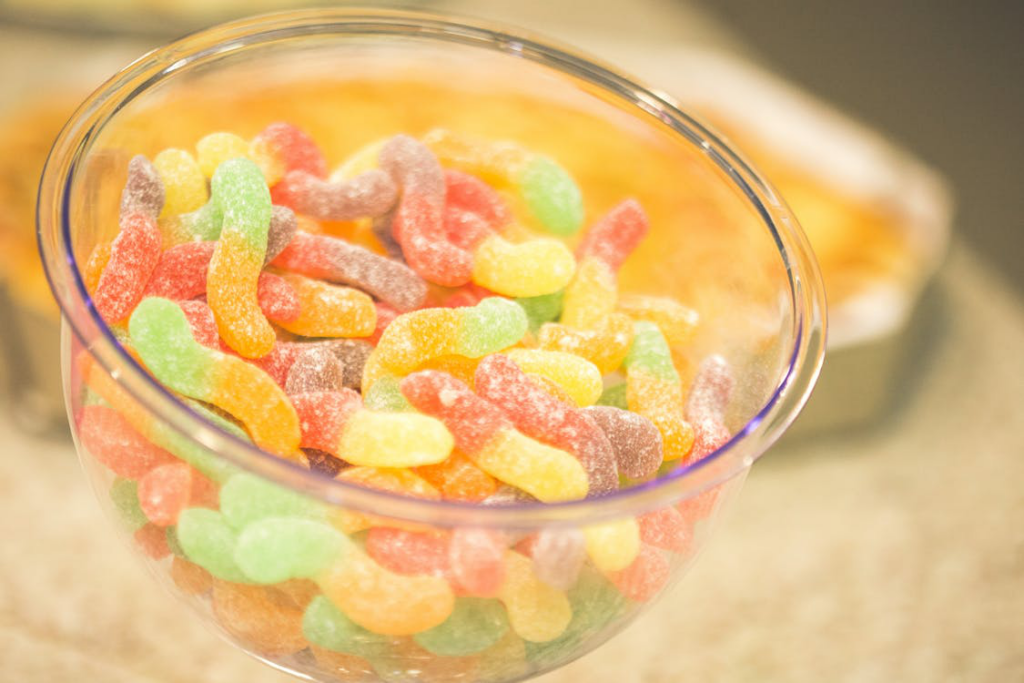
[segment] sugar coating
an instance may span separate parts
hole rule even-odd
[[[111,244],[110,255],[96,285],[93,295],[93,302],[97,311],[107,323],[116,323],[126,318],[142,298],[147,284],[161,257],[161,234],[153,218],[140,213],[132,213],[123,217],[120,224],[120,231]]]
[[[126,185],[121,196],[120,214],[124,216],[135,213],[142,214],[155,220],[161,214],[165,201],[165,191],[163,183],[155,166],[144,155],[136,155],[129,163]]]
[[[365,394],[365,402],[368,409],[384,412],[396,412],[410,410],[411,406],[401,393],[397,378],[386,376],[377,381]]]
[[[454,595],[449,584],[443,578],[428,576],[403,576],[386,570],[354,547],[345,562],[334,564],[316,579],[325,596],[343,613],[356,624],[377,634],[396,636],[412,635],[438,626],[450,616],[454,608]],[[359,586],[359,590],[352,590],[352,586]]]
[[[308,391],[290,395],[291,402],[297,413],[301,429],[301,444],[303,448],[311,448],[323,451],[344,459],[340,444],[344,428],[350,417],[357,411],[362,409],[362,399],[358,393],[348,389],[334,390]]]
[[[301,631],[301,621],[302,613],[298,606],[283,597],[281,591],[274,587],[239,585],[233,582],[215,581],[211,593],[211,600],[214,618],[230,634],[242,642],[246,648],[266,657],[281,657],[291,655],[305,648],[306,644]]]
[[[620,519],[591,525],[583,528],[587,553],[596,568],[604,572],[619,571],[626,568],[633,562],[640,550],[641,544],[638,523],[633,517]]]
[[[457,599],[451,616],[441,625],[413,636],[416,643],[428,651],[441,656],[454,657],[476,654],[489,648],[501,640],[509,629],[505,608],[497,600],[467,597]]]
[[[547,446],[525,436],[513,428],[501,409],[476,395],[465,385],[450,375],[434,371],[421,371],[408,376],[401,381],[401,391],[416,409],[440,419],[454,436],[456,446],[480,468],[497,479],[517,487],[546,502],[586,497],[588,488],[587,476],[582,466],[573,456],[563,450]]]
[[[392,221],[392,234],[400,246],[408,264],[426,280],[445,286],[458,286],[469,281],[472,269],[472,254],[448,241],[444,226],[445,182],[440,164],[432,152],[420,142],[406,135],[397,135],[382,146],[379,156],[380,168],[390,176],[401,191],[401,196]]]
[[[272,193],[275,203],[289,207],[297,212],[318,220],[342,221],[377,217],[386,213],[395,205],[397,194],[395,183],[389,175],[380,170],[372,169],[344,182],[331,182],[304,171],[291,171],[273,188]]]
[[[535,156],[520,171],[516,180],[521,194],[532,214],[543,227],[553,234],[565,237],[570,236],[579,231],[583,224],[584,212],[581,192],[573,179],[565,169],[552,159],[542,156]]]
[[[397,207],[393,208],[376,217],[371,220],[371,231],[383,248],[388,258],[404,264],[406,263],[405,256],[400,245],[394,235],[394,220]]]
[[[573,279],[566,289],[563,301],[563,308],[560,322],[570,327],[584,330],[599,329],[615,309],[617,294],[617,280],[614,271],[603,262],[595,258],[586,258],[581,261]]]
[[[680,378],[673,364],[670,350],[664,336],[658,327],[653,323],[642,321],[634,324],[634,333],[633,342],[624,363],[628,370],[641,370],[667,382],[679,383]]]
[[[591,362],[604,374],[616,371],[622,364],[629,350],[633,335],[633,323],[627,316],[615,313],[611,315],[600,330],[578,330],[559,323],[548,323],[541,326],[537,336],[538,344],[541,349],[561,351],[577,355]]]
[[[213,312],[205,302],[198,300],[182,301],[178,304],[186,315],[194,340],[200,344],[212,349],[221,350],[220,341]]]
[[[514,302],[492,297],[472,307],[455,309],[434,308],[415,311],[398,316],[384,331],[376,347],[366,362],[362,384],[364,391],[369,389],[379,378],[387,375],[400,376],[406,375],[433,359],[455,355],[478,358],[510,346],[521,340],[526,331],[527,323],[525,313]]]
[[[194,340],[186,315],[173,301],[150,296],[139,304],[129,320],[129,327],[132,343],[149,370],[166,386],[186,396],[210,403],[224,410],[244,423],[256,444],[267,450],[287,456],[295,456],[298,447],[300,434],[298,419],[286,395],[270,377],[255,367],[235,357],[204,347]]]
[[[617,272],[628,257],[637,247],[649,231],[649,220],[640,203],[635,199],[630,198],[617,205],[587,231],[576,252],[581,261],[594,259],[604,264],[613,272]]]
[[[505,579],[505,556],[507,544],[504,532],[490,529],[459,527],[452,532],[451,541],[449,545],[449,570],[452,583],[458,587],[461,594],[479,597],[493,597],[497,595]]]
[[[618,472],[611,444],[599,426],[575,406],[558,400],[534,385],[512,358],[501,355],[493,355],[482,361],[476,372],[476,391],[480,396],[501,408],[517,428],[526,435],[565,450],[574,455],[586,470],[589,484],[588,495],[599,496],[618,489]]]
[[[533,642],[553,641],[566,630],[572,618],[572,609],[566,594],[543,582],[534,573],[530,559],[514,551],[508,551],[506,555],[506,577],[499,593],[499,598],[506,607],[511,627],[523,640]]]
[[[385,569],[403,575],[425,575],[447,577],[449,570],[449,558],[450,534],[433,530],[425,531],[418,531],[382,526],[369,529],[365,538],[364,549],[370,557]]]
[[[206,293],[208,268],[217,244],[211,241],[200,241],[174,245],[163,252],[146,287],[145,294],[149,296],[157,296],[177,300],[189,300]]]
[[[293,322],[300,317],[302,310],[302,304],[298,293],[289,282],[273,273],[264,272],[259,275],[257,286],[257,299],[261,311],[267,319],[279,323],[286,323]]]
[[[138,432],[118,411],[103,405],[90,405],[83,407],[78,420],[78,437],[83,447],[97,460],[119,477],[138,479],[154,468],[177,461],[170,453],[152,443]]]
[[[351,389],[359,389],[366,360],[373,348],[368,342],[361,339],[332,339],[320,341],[302,341],[298,342],[278,341],[268,355],[251,361],[255,365],[271,376],[282,388],[286,385],[288,372],[300,353],[311,346],[323,346],[329,348],[342,364],[344,371],[344,386]]]
[[[514,348],[504,352],[523,372],[543,376],[561,387],[577,406],[586,406],[594,404],[602,393],[602,376],[597,367],[589,361],[574,354],[557,351],[536,349]]]
[[[584,413],[600,427],[610,443],[619,470],[628,477],[635,479],[642,479],[654,474],[663,461],[662,442],[661,434],[653,423],[642,415],[621,408],[609,406],[591,406],[584,409]]]
[[[577,581],[587,556],[583,533],[579,529],[568,528],[564,529],[544,529],[539,532],[532,544],[531,553],[534,572],[538,579],[556,589],[565,591],[571,588]]]
[[[327,391],[338,391],[344,387],[344,367],[342,363],[329,347],[322,345],[309,345],[301,350],[288,372],[285,387],[285,392],[291,396],[310,392]]]
[[[176,530],[180,544],[189,560],[202,567],[215,577],[228,581],[245,582],[249,579],[234,562],[234,550],[238,535],[226,522],[221,512],[202,508],[188,508],[179,515]]]
[[[276,334],[259,307],[257,289],[259,276],[265,257],[268,233],[272,210],[269,192],[258,167],[247,159],[233,159],[220,164],[211,181],[212,192],[224,210],[224,221],[220,236],[211,259],[207,279],[207,297],[217,319],[219,331],[226,344],[244,357],[261,357],[270,352],[276,339]]]
[[[522,307],[527,315],[531,332],[536,333],[543,324],[557,320],[561,314],[564,296],[564,291],[557,291],[549,294],[531,297],[516,298],[516,303]]]
[[[152,163],[158,174],[165,190],[165,198],[161,216],[171,216],[195,211],[206,203],[209,195],[205,176],[194,158],[185,150],[169,148],[157,154]]]
[[[300,313],[292,320],[277,320],[279,325],[292,333],[309,337],[366,337],[374,331],[376,323],[376,310],[370,297],[355,289],[338,286],[292,273],[283,273],[282,278],[296,291],[300,304]]]
[[[368,250],[333,237],[299,232],[288,246],[274,261],[274,265],[299,274],[353,286],[384,301],[401,312],[421,307],[424,303],[427,295],[427,285],[414,271],[402,264],[380,256]]]
[[[695,420],[706,419],[714,419],[720,422],[724,420],[725,413],[735,385],[735,379],[730,364],[720,355],[710,355],[702,361],[691,384],[685,407],[685,413],[689,419]]]
[[[431,417],[411,412],[392,413],[361,410],[353,413],[345,423],[337,449],[337,454],[351,464],[359,466],[398,468],[414,467],[441,462],[451,453],[454,439],[442,423]]]
[[[265,176],[268,185],[274,185],[289,172],[300,171],[310,174],[318,178],[326,177],[327,169],[326,162],[316,143],[306,132],[294,125],[286,122],[273,122],[254,137],[249,147],[248,156],[255,160]]]
[[[85,286],[90,295],[94,295],[103,272],[111,256],[112,240],[97,243],[90,254],[82,269],[82,278]]]
[[[239,534],[234,550],[235,563],[251,581],[263,584],[272,584],[298,578],[307,578],[317,576],[333,563],[344,560],[344,555],[351,547],[351,540],[328,524],[317,520],[290,518],[266,518],[251,523]]]
[[[647,602],[657,596],[666,585],[671,575],[671,567],[668,560],[662,552],[647,545],[643,545],[632,563],[623,570],[608,572],[607,576],[623,596],[635,602]]]
[[[179,514],[188,506],[193,503],[193,493],[200,494],[196,489],[205,485],[196,481],[201,475],[184,462],[163,464],[149,471],[138,480],[138,494],[140,506],[150,521],[158,526],[167,527],[176,524]]]
[[[250,143],[240,136],[227,132],[215,132],[205,136],[196,143],[196,153],[197,161],[201,171],[207,178],[211,178],[219,165],[223,162],[233,158],[248,157]]]
[[[494,233],[476,245],[473,254],[472,278],[474,282],[497,293],[512,297],[531,297],[549,294],[562,290],[569,283],[576,269],[576,263],[571,251],[562,242],[552,239],[540,238],[520,243],[514,243]]]
[[[519,173],[532,158],[531,154],[515,143],[506,141],[493,141],[475,137],[454,131],[439,128],[430,131],[423,137],[423,141],[438,157],[445,166],[452,166],[465,172],[479,176],[487,182],[500,186],[510,186],[514,184]]]
[[[480,502],[495,494],[498,489],[498,481],[475,465],[472,461],[456,449],[447,459],[434,465],[423,466],[416,469],[416,473],[437,488],[445,499],[469,502]]]
[[[303,619],[303,634],[311,643],[336,653],[343,653],[371,659],[389,654],[394,646],[398,642],[397,638],[379,635],[360,626],[347,617],[324,596],[317,596],[307,605]]]
[[[648,321],[657,325],[666,339],[670,347],[676,348],[684,346],[690,342],[699,323],[699,314],[694,310],[683,305],[671,298],[643,295],[624,294],[619,298],[617,310],[627,315],[635,321]]]
[[[640,515],[637,519],[640,530],[640,537],[644,544],[677,553],[681,553],[687,550],[692,539],[689,525],[681,513],[675,507],[668,507]]]
[[[274,205],[272,209],[270,225],[268,231],[268,240],[264,262],[265,266],[272,261],[291,243],[295,236],[298,228],[297,220],[294,212],[289,207]]]
[[[232,529],[241,531],[258,520],[277,518],[290,518],[323,519],[325,515],[324,506],[310,498],[247,473],[240,473],[233,476],[222,485],[220,496],[220,507],[224,522]]]
[[[663,456],[666,461],[688,458],[692,450],[695,436],[693,427],[683,416],[683,400],[682,389],[679,383],[666,380],[651,374],[642,369],[629,369],[627,375],[627,400],[630,410],[646,417],[657,427],[662,436]]]
[[[453,215],[468,214],[477,218],[490,230],[500,230],[512,221],[512,214],[507,204],[493,188],[481,179],[471,174],[452,169],[445,169],[444,174],[446,193],[446,211],[452,211]]]

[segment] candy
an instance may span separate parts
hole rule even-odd
[[[94,295],[100,279],[105,268],[110,259],[112,248],[112,241],[105,241],[97,243],[82,269],[82,275],[83,283],[90,295]]]
[[[689,455],[693,445],[694,435],[693,428],[683,417],[683,401],[680,380],[672,361],[670,352],[663,335],[655,324],[648,322],[637,322],[635,326],[635,337],[625,364],[627,371],[627,399],[630,409],[650,419],[662,435],[663,457],[667,461],[685,458]]]
[[[311,448],[303,448],[303,453],[310,471],[328,478],[334,478],[349,465],[343,461],[327,452]]]
[[[589,525],[583,529],[587,553],[594,565],[599,569],[606,572],[623,570],[634,561],[640,549],[641,544],[638,524],[634,518],[628,517],[617,520]]]
[[[522,307],[528,316],[529,328],[535,334],[543,324],[557,320],[561,313],[563,304],[564,292],[558,291],[553,293],[533,297],[517,298],[515,302]]]
[[[434,531],[416,531],[387,527],[375,527],[368,531],[365,538],[365,551],[375,561],[387,570],[404,575],[425,575],[446,577],[449,571],[449,557],[450,535]]]
[[[579,266],[575,277],[566,290],[561,322],[571,327],[581,329],[599,329],[614,310],[618,293],[617,271],[647,232],[648,219],[637,201],[631,199],[623,202],[614,208],[588,231],[577,251]]]
[[[467,597],[457,599],[451,616],[440,625],[414,636],[415,642],[428,651],[438,655],[452,657],[464,656],[478,653],[491,647],[503,638],[509,627],[505,609],[498,600]]]
[[[525,314],[520,307],[505,299],[488,298],[473,307],[454,309],[434,308],[411,312],[398,317],[386,328],[377,346],[368,359],[364,371],[362,384],[364,391],[370,388],[376,380],[385,375],[401,376],[413,371],[431,359],[449,355],[459,355],[471,358],[479,358],[512,345],[521,339],[526,332],[527,322]]]
[[[656,596],[665,586],[670,578],[671,568],[667,559],[658,550],[646,545],[641,548],[634,561],[626,568],[620,571],[613,571],[608,573],[608,578],[626,598],[636,602],[647,602]]]
[[[274,205],[272,209],[270,225],[268,229],[268,241],[264,261],[265,265],[273,261],[294,239],[298,230],[297,220],[293,211],[287,207]]]
[[[165,199],[161,216],[177,215],[194,211],[203,206],[208,198],[206,179],[194,158],[186,151],[179,149],[166,149],[158,154],[152,161],[165,189]]]
[[[495,478],[518,487],[545,502],[583,498],[588,488],[586,472],[577,460],[564,451],[544,445],[525,436],[513,428],[501,410],[489,402],[477,396],[465,385],[450,375],[433,371],[422,371],[406,377],[400,384],[403,393],[416,409],[439,418],[450,430],[458,447],[480,468]]]
[[[663,461],[661,433],[651,421],[639,414],[615,407],[607,406],[592,406],[584,409],[584,413],[601,428],[611,445],[619,471],[632,479],[641,479],[655,473]]]
[[[366,360],[372,350],[372,346],[365,341],[358,339],[333,339],[319,342],[294,342],[278,341],[268,355],[251,362],[271,376],[280,386],[284,387],[290,369],[301,352],[305,349],[317,346],[325,346],[338,358],[344,369],[343,385],[348,388],[359,389]]]
[[[247,577],[234,561],[234,550],[237,539],[236,533],[225,521],[220,512],[202,508],[189,508],[180,512],[176,528],[178,539],[188,559],[206,570],[215,577],[228,581],[241,582],[247,581]]]
[[[280,326],[295,334],[311,337],[365,337],[372,333],[376,324],[376,310],[370,297],[355,289],[333,285],[294,274],[283,274],[282,278],[296,292],[300,305],[300,314],[291,320],[277,320]]]
[[[78,423],[78,434],[81,445],[97,460],[120,477],[131,479],[138,479],[154,468],[177,461],[166,451],[153,444],[136,431],[118,411],[104,405],[89,405],[82,408]]]
[[[201,595],[207,593],[213,586],[213,577],[205,569],[181,557],[176,556],[171,563],[170,575],[176,587],[188,595]]]
[[[480,680],[477,673],[479,660],[477,656],[452,657],[435,655],[419,646],[413,639],[406,639],[397,643],[388,656],[379,658],[373,662],[374,671],[381,683],[450,683],[454,681],[473,681]]]
[[[445,186],[442,170],[435,156],[423,145],[409,136],[397,135],[381,147],[379,159],[380,166],[401,188],[402,195],[392,221],[392,234],[400,246],[409,266],[427,280],[445,286],[458,286],[469,281],[473,269],[472,256],[467,250],[457,247],[448,240],[443,221]]]
[[[615,313],[609,316],[604,326],[598,330],[577,330],[558,323],[550,323],[542,325],[538,333],[538,344],[541,349],[561,351],[577,355],[593,363],[603,375],[616,371],[620,367],[629,350],[633,334],[633,323],[627,316]]]
[[[365,404],[367,408],[382,412],[397,412],[409,410],[411,406],[401,393],[398,382],[395,378],[388,376],[377,381],[365,395]]]
[[[335,354],[328,347],[321,345],[311,345],[300,351],[297,358],[288,371],[285,390],[289,396],[311,392],[328,391],[338,391],[344,388],[344,367]]]
[[[183,301],[178,304],[186,315],[194,340],[202,345],[212,349],[220,350],[220,340],[213,312],[205,302],[198,300]]]
[[[257,283],[265,257],[271,212],[270,196],[258,167],[248,159],[233,159],[220,164],[211,181],[211,192],[224,210],[224,222],[209,268],[207,279],[207,297],[216,317],[221,336],[230,347],[244,357],[259,357],[267,354],[273,346],[277,336],[258,306]]]
[[[498,485],[495,479],[475,465],[472,461],[459,451],[455,449],[448,458],[438,464],[419,467],[415,472],[439,490],[445,499],[469,502],[479,502],[494,494],[497,490]],[[383,383],[379,382],[375,387]]]
[[[513,297],[531,297],[551,294],[562,290],[570,281],[575,271],[576,265],[572,254],[563,243],[550,239],[536,239],[520,243],[513,243],[497,235],[491,235],[476,245],[473,254],[472,278],[474,282],[497,293]]]
[[[494,597],[503,584],[505,574],[504,557],[506,550],[506,543],[502,533],[491,530],[459,527],[453,531],[449,548],[449,558],[451,578],[464,594],[480,597]]]
[[[190,504],[198,506],[206,499],[216,501],[215,489],[212,483],[185,463],[177,462],[155,467],[138,480],[138,494],[140,506],[148,519],[158,526],[165,527],[174,525],[183,509]]]
[[[596,405],[613,407],[628,411],[627,394],[627,386],[626,382],[620,382],[606,387]]]
[[[114,480],[109,491],[109,496],[120,518],[129,530],[134,532],[146,525],[149,521],[140,505],[137,493],[137,483],[131,479],[119,478]]]
[[[129,161],[127,182],[121,196],[120,215],[124,217],[133,214],[141,214],[156,221],[164,205],[165,199],[165,192],[162,180],[155,166],[145,157],[141,155],[137,155]]]
[[[196,143],[196,157],[200,169],[206,178],[211,178],[220,164],[230,159],[248,156],[250,143],[239,136],[228,132],[215,132],[205,136]]]
[[[258,583],[271,584],[298,578],[316,577],[334,562],[345,561],[344,555],[351,546],[350,540],[328,524],[308,519],[288,518],[267,518],[248,524],[238,537],[234,551],[234,562],[250,580]]]
[[[255,160],[264,174],[268,185],[275,185],[281,177],[292,171],[303,171],[319,178],[325,177],[327,168],[325,159],[316,144],[310,136],[298,127],[286,122],[276,122],[268,125],[251,142],[249,148],[249,157]]]
[[[617,469],[611,445],[599,426],[574,406],[557,400],[532,383],[513,359],[518,356],[493,355],[483,360],[476,372],[476,390],[480,396],[499,407],[518,429],[527,435],[572,453],[579,461],[587,473],[590,495],[601,495],[618,489]]]
[[[355,655],[350,655],[326,649],[311,643],[309,649],[318,667],[328,675],[342,681],[361,682],[369,682],[374,680],[375,676],[372,666],[366,659]]]
[[[167,542],[166,535],[162,527],[152,524],[148,524],[136,530],[133,535],[133,539],[147,557],[154,560],[160,560],[168,556],[171,552]]]
[[[300,274],[356,287],[384,301],[400,311],[412,310],[423,305],[427,294],[427,285],[422,279],[406,266],[334,237],[298,232],[290,243],[274,261],[275,266]]]
[[[685,408],[686,417],[694,420],[705,419],[724,420],[725,415],[735,382],[730,366],[721,356],[713,355],[702,361],[691,385]]]
[[[674,552],[682,552],[687,549],[690,541],[690,531],[685,520],[680,512],[673,507],[669,507],[643,514],[637,518],[640,531],[640,537],[644,544]]]
[[[545,666],[551,666],[565,659],[567,654],[575,652],[583,642],[599,633],[606,627],[617,621],[627,604],[620,592],[603,576],[593,568],[585,566],[581,572],[578,580],[568,594],[572,612],[571,620],[561,635],[557,638],[545,643],[526,642],[526,653],[529,661]]]
[[[386,570],[358,550],[353,549],[343,560],[333,565],[316,579],[326,597],[350,619],[361,627],[381,635],[412,635],[440,625],[451,615],[454,605],[454,596],[448,583],[442,578],[427,576],[403,576]]]
[[[288,281],[272,273],[260,273],[257,285],[257,298],[261,312],[269,319],[280,324],[295,323],[301,316],[303,309],[299,294]]]
[[[317,520],[325,518],[325,510],[322,505],[310,498],[247,473],[239,473],[229,479],[220,489],[220,508],[226,522],[233,529],[242,530],[261,520],[280,518],[297,518]]]
[[[295,457],[300,439],[300,430],[296,414],[283,391],[264,373],[257,368],[236,358],[202,346],[194,340],[187,320],[180,307],[167,299],[149,297],[138,305],[129,322],[129,330],[133,344],[146,366],[162,383],[184,395],[215,405],[237,418],[246,426],[254,442],[261,447],[284,456]]]
[[[309,603],[305,610],[302,623],[303,633],[309,642],[332,651],[372,659],[390,654],[398,638],[373,633],[358,625],[335,606],[325,596],[317,596]]]
[[[300,213],[318,220],[342,221],[366,217],[376,217],[384,214],[394,205],[397,195],[395,184],[389,175],[379,170],[370,170],[342,183],[327,181],[305,171],[291,171],[271,190],[274,202],[291,208]]]
[[[121,218],[119,235],[111,242],[110,255],[97,283],[92,298],[97,311],[107,323],[116,323],[127,317],[142,298],[147,283],[160,259],[162,238],[154,220],[142,213],[130,213]]]
[[[506,556],[506,576],[499,593],[499,598],[506,607],[511,628],[524,640],[534,642],[551,641],[560,636],[568,626],[572,617],[572,608],[565,594],[539,580],[533,571],[530,559],[514,551],[507,551]]]
[[[641,295],[624,294],[619,298],[617,310],[627,315],[635,321],[647,321],[656,323],[671,348],[684,346],[691,341],[699,320],[698,313],[670,298]]]
[[[531,215],[548,231],[559,236],[571,236],[581,228],[584,214],[581,193],[570,175],[552,159],[531,153],[510,142],[487,142],[438,128],[424,136],[424,142],[445,163],[504,185],[516,188]]]
[[[565,529],[544,529],[537,534],[536,539],[532,544],[531,553],[534,572],[538,579],[559,590],[569,590],[576,582],[587,556],[584,535],[577,529],[569,528]]]
[[[233,636],[243,642],[247,647],[264,656],[283,656],[297,652],[307,647],[302,631],[302,611],[296,606],[279,598],[279,591],[269,587],[248,586],[222,581],[214,581],[212,592],[213,613],[220,625]]]
[[[574,354],[556,351],[533,349],[517,349],[509,349],[504,354],[513,361],[525,373],[540,375],[549,379],[562,388],[578,406],[588,406],[596,402],[603,390],[601,372],[593,363]]]

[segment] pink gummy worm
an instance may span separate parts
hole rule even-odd
[[[406,399],[418,410],[441,420],[452,434],[459,449],[468,454],[478,453],[499,429],[511,427],[511,423],[501,409],[475,394],[468,386],[448,373],[426,370],[414,373],[401,380],[399,387]]]
[[[638,245],[648,231],[649,221],[639,202],[634,199],[627,199],[619,204],[588,230],[577,250],[577,256],[581,261],[588,257],[595,258],[601,261],[614,271],[618,270],[626,259]]]
[[[532,382],[526,374],[507,356],[496,354],[484,359],[477,368],[475,376],[475,388],[479,396],[498,406],[520,431],[529,436],[570,452],[579,460],[588,474],[591,495],[600,495],[617,489],[619,484],[615,456],[611,444],[599,425],[578,408],[557,399]]]

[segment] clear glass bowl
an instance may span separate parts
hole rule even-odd
[[[68,413],[84,469],[112,518],[162,580],[238,646],[281,669],[316,680],[506,681],[523,679],[565,664],[598,646],[634,619],[689,567],[751,466],[794,419],[811,391],[823,358],[825,299],[816,263],[797,223],[773,189],[715,134],[679,110],[671,100],[585,57],[507,29],[400,11],[320,10],[266,16],[213,28],[146,55],[114,77],[82,105],[56,142],[43,176],[39,204],[39,247],[63,317],[62,361]],[[696,335],[676,359],[684,376],[707,354],[719,353],[730,362],[738,380],[726,417],[732,440],[699,461],[663,470],[658,478],[598,499],[553,504],[519,503],[491,507],[406,497],[325,477],[258,450],[239,433],[223,428],[155,382],[105,326],[89,299],[80,267],[98,242],[113,235],[127,158],[173,146],[190,148],[207,131],[230,130],[249,137],[272,120],[289,120],[307,129],[337,161],[366,142],[401,131],[419,135],[438,125],[496,139],[514,139],[557,158],[578,178],[592,218],[626,195],[639,198],[651,217],[651,234],[619,274],[623,292],[675,295],[702,315]],[[222,547],[181,549],[175,526],[146,520],[131,471],[118,478],[84,444],[81,416],[97,404],[133,428],[139,453],[157,448],[190,464],[209,479],[193,498],[222,529]],[[345,537],[348,563],[317,575],[259,585],[227,565],[247,513],[238,509],[238,490],[248,488],[280,503],[275,515],[318,519]],[[386,573],[364,553],[368,527],[392,527],[441,542],[448,550],[469,538],[491,548],[504,576],[494,598],[475,602],[454,598],[463,620],[439,639],[417,633],[452,610],[453,592],[446,577]],[[542,532],[553,542],[587,539],[586,559],[578,579],[558,589],[536,578],[528,547]],[[188,560],[213,552],[213,574]],[[388,603],[366,605],[380,589]]]

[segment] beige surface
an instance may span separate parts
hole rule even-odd
[[[540,680],[550,683],[672,683],[694,681],[1024,681],[1024,420],[1020,408],[1024,392],[1024,307],[969,254],[957,249],[924,304],[901,405],[882,423],[855,434],[834,435],[779,446],[755,467],[745,490],[703,559],[671,594],[630,629],[597,652]],[[107,527],[67,444],[32,441],[0,424],[11,437],[0,464],[0,648],[4,661],[0,681],[110,683],[259,683],[290,680],[239,653],[210,633],[182,606],[163,593]]]

